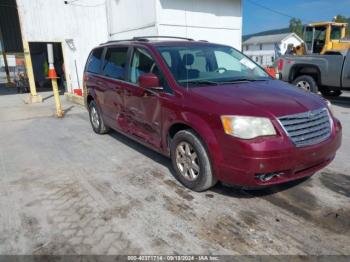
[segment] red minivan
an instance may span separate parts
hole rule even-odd
[[[310,176],[331,162],[341,144],[341,124],[334,116],[327,101],[318,95],[306,92],[288,84],[272,78],[259,66],[237,50],[229,46],[188,39],[164,39],[152,37],[142,37],[129,40],[108,42],[93,49],[87,61],[84,76],[85,97],[93,130],[99,134],[104,134],[111,128],[171,158],[178,181],[194,191],[202,191],[211,187],[218,181],[249,188],[265,187]]]

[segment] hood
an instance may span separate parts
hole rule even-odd
[[[323,107],[325,107],[326,104],[323,98],[318,95],[307,92],[279,80],[270,80],[266,81],[248,82],[215,86],[199,87],[191,89],[192,92],[203,99],[208,100],[212,103],[212,106],[222,114],[240,114],[244,115],[277,117],[305,112]],[[211,106],[208,110],[214,109]]]

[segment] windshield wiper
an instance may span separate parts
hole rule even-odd
[[[267,81],[270,79],[256,79],[244,78],[240,78],[238,79],[234,79],[227,81],[220,82],[220,84],[230,84],[244,82],[252,82],[263,81]]]
[[[206,80],[193,80],[189,81],[184,81],[183,84],[198,85],[219,85],[220,83],[212,81]]]

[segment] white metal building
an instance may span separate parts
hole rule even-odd
[[[154,35],[177,36],[186,37],[231,45],[240,50],[241,48],[242,24],[242,5],[241,0],[141,0],[108,0],[108,15],[110,39],[123,39],[130,38],[134,36]]]
[[[245,54],[251,58],[256,62],[263,66],[271,66],[279,55],[284,55],[287,50],[289,44],[290,45],[297,46],[303,43],[302,39],[294,33],[286,33],[284,34],[266,35],[249,37],[250,38],[243,42],[243,50],[244,54]]]
[[[242,0],[96,0],[5,0],[17,9],[20,23],[20,34],[24,43],[29,43],[30,52],[33,63],[33,69],[36,86],[45,81],[46,76],[43,70],[47,55],[45,49],[47,43],[54,43],[54,49],[58,62],[56,68],[66,81],[66,91],[71,92],[75,89],[82,89],[82,82],[84,66],[89,53],[92,48],[108,40],[123,39],[128,39],[136,36],[159,35],[189,37],[199,40],[206,40],[231,45],[241,50],[242,24]]]
[[[102,0],[77,1],[72,4],[66,4],[60,0],[17,0],[17,4],[22,30],[22,37],[30,44],[31,49],[35,43],[42,43],[53,42],[61,44],[67,81],[67,88],[69,92],[73,89],[82,88],[82,81],[84,66],[88,55],[93,47],[108,39],[107,21],[105,4],[101,4]]]

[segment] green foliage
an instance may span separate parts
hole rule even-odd
[[[350,28],[350,17],[346,18],[348,17],[339,14],[338,15],[334,17],[333,21],[335,22],[344,23],[348,23],[348,27],[346,31],[346,35],[349,36]]]
[[[340,15],[335,16],[333,20],[335,22],[343,23],[347,23],[348,22],[348,18],[344,16],[339,14]]]
[[[290,20],[289,31],[295,33],[299,36],[302,37],[303,35],[303,25],[301,20],[296,18],[293,18]]]

